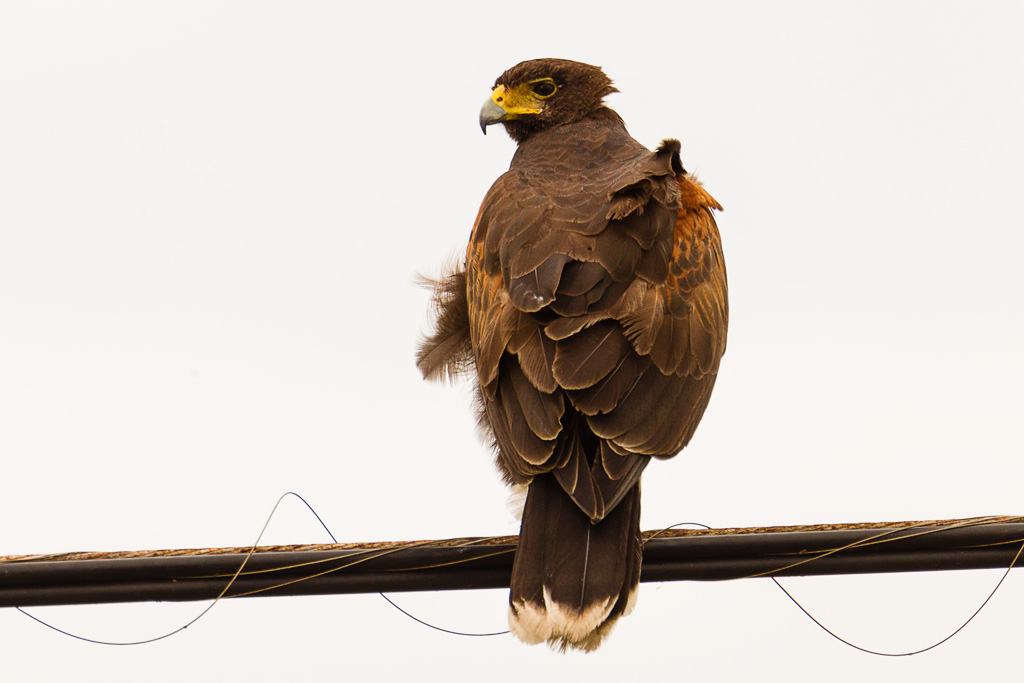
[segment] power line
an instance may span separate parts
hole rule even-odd
[[[0,607],[158,601],[185,601],[232,597],[450,590],[507,587],[517,538],[513,536],[430,541],[200,549],[0,557]],[[770,576],[798,576],[994,568],[1010,566],[1024,541],[1024,517],[984,517],[958,520],[705,530],[669,530],[645,533],[641,581],[722,580]]]

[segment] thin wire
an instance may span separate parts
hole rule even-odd
[[[816,618],[774,577],[769,577],[788,598],[815,624],[835,639],[852,648],[868,654],[887,657],[903,657],[917,655],[936,648],[950,640],[966,627],[986,606],[1000,588],[1021,556],[1024,551],[1024,543],[1022,545],[996,585],[975,612],[962,624],[955,630],[944,638],[929,646],[918,650],[899,653],[889,653],[872,650],[855,644],[843,638],[828,628]],[[678,523],[660,530],[646,539],[644,543],[670,530],[681,526],[690,525],[710,530],[710,526],[694,522]],[[879,542],[876,538],[869,542]],[[811,558],[806,561],[812,561],[817,558]]]
[[[460,636],[475,637],[484,637],[504,635],[509,634],[508,630],[498,632],[486,633],[478,633],[462,632],[445,629],[434,625],[420,619],[411,614],[395,603],[393,600],[383,593],[378,594],[400,612],[418,623],[438,631],[448,634]]]
[[[140,645],[152,643],[168,638],[185,630],[203,618],[224,596],[241,574],[248,561],[258,546],[278,508],[285,498],[292,496],[302,502],[323,528],[332,541],[337,544],[337,540],[324,521],[308,501],[299,494],[290,491],[281,495],[264,524],[258,536],[240,565],[219,595],[196,616],[185,624],[169,632],[153,638],[135,641],[107,641],[85,637],[62,629],[49,623],[19,607],[14,608],[19,612],[40,624],[63,635],[85,642],[101,645],[120,646]],[[504,635],[510,631],[487,633],[472,633],[449,630],[431,624],[416,617],[398,605],[384,593],[378,593],[394,608],[417,623],[448,634],[471,637],[482,637]]]
[[[82,641],[98,645],[121,646],[143,645],[163,640],[183,631],[197,622],[207,614],[222,599],[241,573],[252,555],[255,551],[282,501],[289,495],[297,497],[309,507],[308,503],[300,496],[292,492],[287,492],[278,499],[255,541],[237,570],[217,597],[204,609],[196,616],[185,624],[167,633],[153,638],[136,641],[105,641],[81,636],[59,628],[26,611],[20,607],[14,607],[19,612],[42,625],[66,636]]]
[[[936,648],[950,640],[966,627],[986,606],[996,593],[1009,575],[1024,550],[1024,543],[1016,555],[986,599],[968,619],[949,635],[935,643],[919,650],[896,653],[881,652],[859,646],[843,638],[828,628],[816,618],[774,577],[769,577],[797,607],[820,628],[837,640],[854,649],[872,655],[887,657],[903,657],[917,655]]]
[[[498,632],[486,633],[477,633],[463,632],[446,629],[437,626],[420,619],[407,611],[394,602],[393,600],[382,592],[377,593],[383,598],[393,607],[403,614],[419,624],[444,633],[453,635],[471,637],[486,637],[504,635],[510,632],[507,630]],[[324,522],[308,502],[297,494],[291,494],[300,499],[307,507],[324,529],[333,542],[337,544],[338,541]]]
[[[713,527],[697,522],[680,522],[659,530],[643,540],[642,545],[645,546],[648,541],[652,540],[665,533],[681,526],[695,526],[705,530],[711,530]]]

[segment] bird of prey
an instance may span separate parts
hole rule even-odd
[[[594,650],[635,601],[641,569],[640,476],[652,458],[670,458],[688,444],[707,406],[726,345],[728,310],[726,274],[719,232],[712,211],[722,207],[683,169],[677,140],[665,139],[653,153],[631,137],[619,115],[602,102],[616,88],[599,67],[558,58],[521,62],[499,76],[479,115],[481,128],[500,123],[518,146],[508,171],[497,179],[484,199],[470,237],[465,262],[435,283],[436,322],[419,349],[418,367],[431,380],[466,372],[477,380],[482,426],[493,435],[497,464],[508,483],[528,487],[510,588],[510,630],[528,644],[546,641],[556,648]]]

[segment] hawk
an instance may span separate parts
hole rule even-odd
[[[522,62],[500,75],[480,113],[481,129],[500,122],[518,146],[508,171],[496,180],[484,199],[471,234],[464,264],[435,283],[436,326],[419,348],[418,367],[431,380],[465,372],[476,377],[483,426],[494,437],[497,464],[508,483],[528,487],[510,587],[509,629],[524,642],[585,650],[596,649],[617,619],[633,609],[641,571],[640,477],[651,458],[670,458],[688,444],[707,406],[726,345],[728,314],[726,270],[713,210],[722,208],[683,168],[677,139],[665,139],[653,153],[631,137],[619,115],[602,102],[617,89],[599,67],[568,60],[542,59]]]

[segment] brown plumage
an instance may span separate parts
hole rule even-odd
[[[603,105],[603,96],[616,91],[599,68],[567,60],[546,59],[523,62],[501,75],[481,114],[481,127],[500,122],[519,146],[509,169],[486,194],[470,238],[465,265],[436,284],[434,301],[439,313],[434,333],[423,342],[417,361],[428,379],[475,369],[484,422],[494,434],[498,465],[508,482],[529,486],[511,584],[510,627],[522,640],[590,650],[599,644],[617,618],[632,609],[640,573],[640,476],[652,457],[670,458],[689,442],[708,403],[726,344],[728,308],[725,266],[713,210],[722,208],[681,166],[678,140],[665,140],[654,153],[632,139],[618,115]]]

